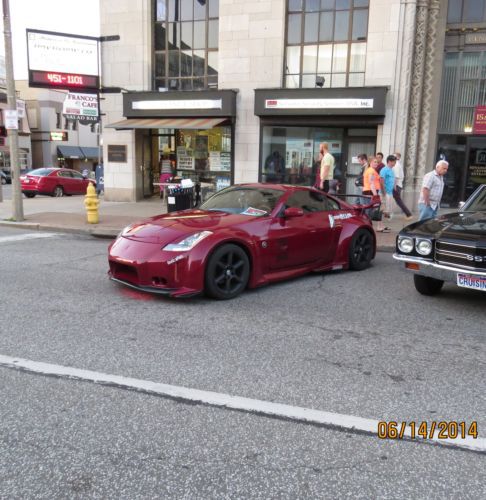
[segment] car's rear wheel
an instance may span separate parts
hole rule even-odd
[[[359,270],[363,270],[369,266],[373,257],[373,237],[371,233],[365,229],[359,229],[353,235],[349,249],[349,265],[350,269]]]
[[[27,198],[34,198],[36,195],[36,193],[26,192],[24,193]]]
[[[212,297],[221,300],[232,299],[242,292],[246,287],[249,279],[250,271],[250,265],[248,257],[245,251],[239,246],[232,244],[225,244],[215,250],[210,257],[206,267],[205,280],[205,289],[207,294]]]
[[[53,196],[56,197],[62,197],[64,194],[64,190],[62,186],[56,186],[53,192]]]
[[[422,294],[430,296],[438,294],[441,290],[443,286],[444,281],[424,276],[416,274],[414,276],[414,284],[417,291]]]

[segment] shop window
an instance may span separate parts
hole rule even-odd
[[[321,142],[327,142],[331,153],[335,159],[335,178],[343,180],[342,162],[343,130],[330,128],[298,127],[283,127],[263,126],[262,131],[261,176],[262,182],[277,183],[285,183],[301,185],[314,185],[316,174],[320,167],[319,158],[319,146]]]
[[[287,88],[316,88],[316,76],[325,77],[323,86],[328,87],[364,85],[369,0],[287,0],[286,52],[284,81],[283,85]]]
[[[154,11],[154,31],[153,35],[154,63],[153,81],[155,89],[166,88],[170,90],[183,89],[217,88],[219,32],[219,0],[156,0]]]

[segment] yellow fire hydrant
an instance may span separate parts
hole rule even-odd
[[[87,213],[87,222],[91,224],[97,224],[99,221],[99,210],[98,212],[99,204],[99,200],[95,190],[94,185],[90,182],[88,185],[84,203]]]

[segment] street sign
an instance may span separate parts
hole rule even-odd
[[[18,111],[16,110],[3,110],[4,116],[5,128],[8,129],[13,130],[17,130],[18,128]]]
[[[63,115],[67,118],[73,120],[96,122],[99,120],[98,102],[98,98],[97,94],[90,94],[73,92],[69,92],[66,97],[63,104]]]

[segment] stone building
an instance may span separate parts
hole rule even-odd
[[[458,100],[450,102],[451,87],[445,84],[441,98],[443,66],[449,82],[452,68],[469,67],[465,50],[480,51],[485,17],[484,0],[440,0],[123,0],[101,2],[101,34],[103,39],[119,38],[101,43],[103,139],[104,143],[105,195],[108,200],[136,200],[154,194],[161,171],[200,182],[205,196],[231,183],[263,181],[312,185],[320,142],[328,142],[336,161],[336,174],[347,194],[356,192],[354,181],[359,172],[357,154],[402,151],[406,169],[406,196],[414,202],[424,172],[430,170],[441,153],[448,159],[455,146],[464,147],[463,164],[455,166],[462,183],[449,186],[448,198],[451,206],[466,194],[467,152],[476,143],[453,117],[444,117],[445,108],[463,106]],[[470,96],[468,120],[483,96]],[[472,4],[482,6],[481,15],[470,25]],[[449,51],[462,52],[460,57],[449,55]]]

